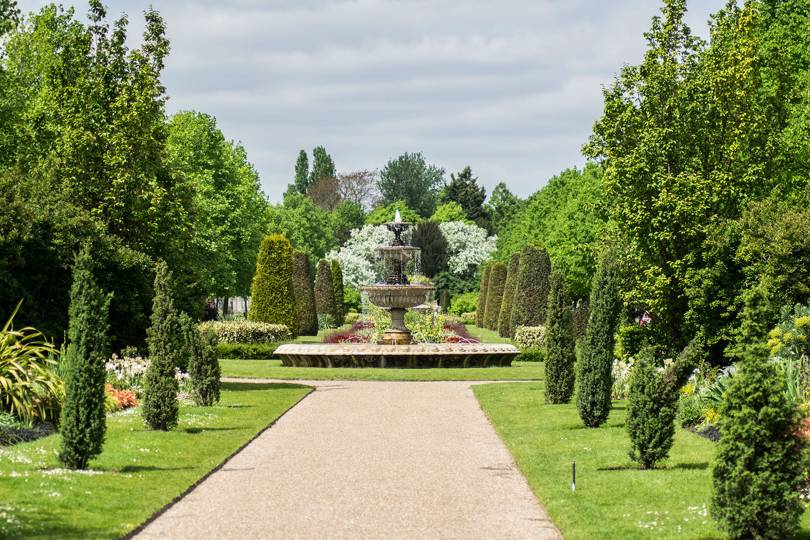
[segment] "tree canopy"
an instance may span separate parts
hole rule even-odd
[[[384,205],[388,205],[400,200],[404,201],[407,206],[417,211],[422,217],[427,218],[434,212],[438,195],[444,176],[444,169],[427,163],[422,153],[404,153],[397,158],[389,161],[380,172],[378,179],[378,188]]]

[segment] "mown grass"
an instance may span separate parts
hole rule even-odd
[[[487,329],[481,328],[471,324],[465,325],[465,326],[470,334],[476,339],[483,343],[501,343],[512,344],[511,339],[500,337],[498,332]]]
[[[543,376],[543,364],[534,362],[513,362],[512,367],[395,369],[389,368],[327,368],[283,367],[280,360],[231,360],[221,359],[220,364],[223,377],[258,378],[293,380],[358,380],[403,381],[492,380],[540,380]]]
[[[629,439],[625,429],[626,402],[615,401],[607,425],[596,429],[583,428],[574,404],[548,405],[544,404],[542,383],[480,385],[473,388],[474,392],[485,412],[512,453],[534,492],[544,505],[566,539],[641,538],[723,538],[709,514],[711,491],[711,471],[716,445],[710,441],[678,428],[669,460],[657,470],[639,470],[628,457]],[[577,491],[571,491],[571,467],[575,459],[577,474]],[[807,534],[808,516],[806,511],[803,521],[803,538]]]
[[[308,393],[310,388],[291,384],[224,384],[221,403],[213,407],[181,407],[180,425],[172,432],[157,432],[146,429],[137,409],[108,416],[108,429],[103,454],[93,461],[89,472],[73,472],[62,469],[56,457],[59,446],[59,436],[55,435],[36,441],[0,449],[0,538],[119,538],[131,531],[213,469]]]

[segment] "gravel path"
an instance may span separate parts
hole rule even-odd
[[[478,405],[468,382],[388,382],[313,381],[316,390],[189,494],[144,529],[137,538],[489,538],[542,539],[561,538]]]

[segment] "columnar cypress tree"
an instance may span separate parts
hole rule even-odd
[[[493,264],[490,273],[485,314],[485,328],[492,330],[497,330],[498,317],[500,312],[507,272],[506,266],[502,263],[498,262]]]
[[[588,300],[581,300],[576,303],[573,314],[574,335],[577,342],[584,337],[586,332],[590,315],[590,306]]]
[[[515,292],[517,288],[520,260],[519,254],[513,254],[510,258],[506,278],[500,312],[498,318],[498,332],[501,337],[511,337],[511,322]]]
[[[798,530],[801,516],[804,511],[800,489],[804,482],[808,461],[806,443],[797,433],[800,417],[796,404],[789,401],[784,391],[785,383],[773,363],[768,361],[767,349],[761,345],[747,347],[721,404],[719,428],[721,435],[713,471],[713,490],[711,513],[731,538],[792,538]]]
[[[142,412],[145,421],[151,428],[165,431],[175,428],[178,422],[179,410],[177,395],[179,388],[175,373],[176,366],[182,362],[183,346],[179,316],[175,308],[172,293],[172,274],[165,261],[159,261],[156,267],[151,325],[147,331],[147,339],[150,363],[145,376],[145,385]]]
[[[295,167],[295,173],[294,184],[297,191],[302,194],[306,194],[309,183],[309,172],[308,157],[306,151],[302,149],[299,153]]]
[[[537,326],[545,324],[549,290],[549,277],[551,270],[550,257],[545,249],[526,245],[521,251],[517,286],[511,321],[510,334],[514,336],[514,330],[519,326]]]
[[[316,272],[315,293],[315,298],[316,310],[318,315],[327,315],[331,317],[336,324],[338,319],[335,297],[334,286],[332,275],[330,261],[323,259],[319,261]]]
[[[73,469],[86,469],[89,460],[101,453],[106,429],[105,404],[105,363],[110,353],[108,316],[110,299],[98,286],[93,275],[93,262],[88,248],[83,248],[76,258],[73,270],[73,281],[70,293],[68,344],[65,360],[65,399],[61,413],[60,432],[62,436],[59,458],[64,465]]]
[[[548,300],[546,327],[545,399],[547,403],[556,404],[569,402],[574,390],[575,343],[573,335],[572,312],[563,277],[557,269],[551,273]]]
[[[486,265],[483,269],[481,277],[481,281],[477,303],[476,314],[476,326],[483,329],[484,322],[486,303],[491,265]]]
[[[296,335],[317,335],[318,329],[317,315],[315,308],[315,298],[312,278],[310,268],[308,255],[305,252],[297,251],[294,254],[293,271],[293,285],[296,307],[296,320],[297,324]]]
[[[619,318],[621,304],[618,285],[618,269],[613,254],[607,254],[601,261],[593,282],[590,303],[591,311],[584,339],[581,345],[581,352],[577,375],[579,383],[577,395],[577,405],[580,417],[587,427],[598,427],[607,420],[611,405],[613,351],[615,342],[614,338]]]
[[[201,332],[191,318],[186,316],[183,323],[185,338],[190,345],[189,349],[193,351],[188,364],[188,370],[191,380],[194,400],[197,405],[204,406],[210,406],[219,401],[220,397],[220,377],[221,373],[216,351],[217,339],[215,332],[209,328]]]
[[[429,277],[433,277],[447,269],[448,255],[448,244],[437,222],[433,221],[424,221],[417,226],[413,234],[412,240],[412,244],[421,249],[420,258],[420,269],[422,273]]]
[[[330,264],[334,291],[336,322],[337,325],[343,325],[345,317],[344,289],[343,276],[339,261],[333,259]]]
[[[251,288],[251,301],[248,315],[248,319],[261,322],[286,325],[293,334],[296,330],[296,309],[293,288],[293,252],[292,247],[288,239],[282,235],[275,234],[267,236],[262,240],[257,258],[256,269]]]

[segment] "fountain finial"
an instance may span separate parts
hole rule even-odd
[[[395,214],[393,222],[396,223],[400,223],[402,222],[401,215],[399,209],[395,209]]]

